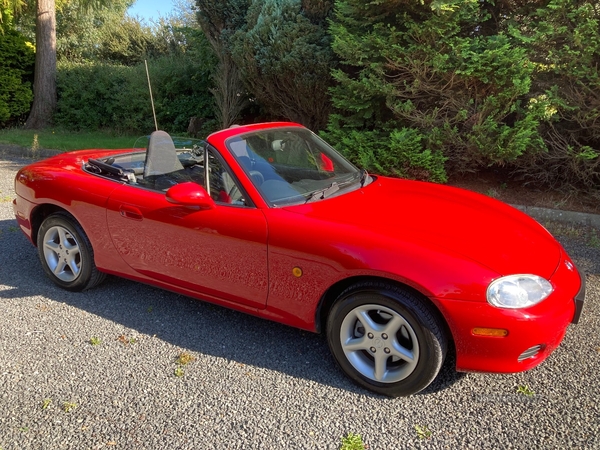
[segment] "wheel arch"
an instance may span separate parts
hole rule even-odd
[[[340,280],[329,288],[322,297],[316,311],[315,323],[316,333],[322,333],[326,328],[327,319],[330,311],[340,294],[353,285],[367,283],[383,283],[400,288],[413,294],[423,299],[427,304],[431,306],[439,317],[444,326],[449,345],[454,345],[452,332],[449,324],[437,305],[427,295],[415,288],[407,284],[386,277],[368,276],[356,276]]]
[[[51,215],[57,213],[63,213],[76,220],[71,213],[70,213],[65,209],[59,206],[51,204],[43,204],[38,206],[33,210],[30,219],[32,241],[37,248],[37,235],[40,227],[44,220]]]

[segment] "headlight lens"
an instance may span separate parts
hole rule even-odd
[[[552,285],[544,278],[534,275],[512,275],[497,279],[490,284],[487,290],[487,301],[492,305],[501,308],[507,308],[514,309],[530,307],[546,299],[553,291]]]

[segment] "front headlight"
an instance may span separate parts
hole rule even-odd
[[[500,278],[492,282],[487,289],[487,301],[492,305],[501,308],[507,308],[514,309],[530,307],[546,299],[553,291],[552,285],[544,278],[534,275],[512,275]]]

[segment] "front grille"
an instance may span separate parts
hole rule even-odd
[[[524,351],[518,358],[518,362],[521,362],[529,358],[533,358],[534,357],[542,350],[544,346],[541,344],[534,346]]]

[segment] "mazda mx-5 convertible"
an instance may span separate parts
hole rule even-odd
[[[272,123],[233,127],[211,134],[205,141],[181,140],[177,143],[165,132],[155,131],[143,147],[121,150],[85,150],[66,153],[23,167],[16,176],[14,210],[20,228],[37,248],[43,269],[54,283],[71,291],[91,289],[111,273],[306,330],[325,333],[335,361],[350,378],[368,390],[391,396],[410,395],[427,387],[437,375],[450,348],[455,350],[457,371],[518,372],[537,366],[559,345],[569,324],[578,322],[585,294],[585,282],[560,244],[537,222],[508,205],[472,192],[434,184],[370,175],[354,166],[308,129],[294,123]]]

